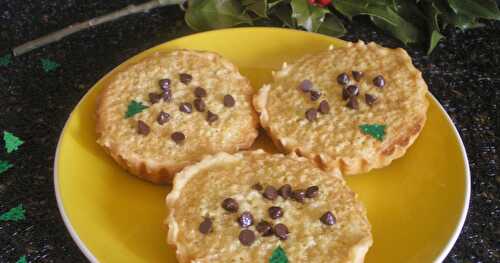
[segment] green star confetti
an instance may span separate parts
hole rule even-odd
[[[11,133],[4,130],[3,139],[5,143],[5,148],[8,154],[19,149],[17,148],[25,142]]]
[[[285,252],[281,246],[278,246],[273,252],[269,260],[269,263],[288,263],[288,259]]]
[[[12,55],[11,54],[7,54],[1,57],[0,58],[0,66],[8,66],[11,62]]]
[[[374,124],[364,124],[359,126],[360,130],[365,134],[371,135],[374,138],[380,141],[383,141],[385,135],[385,131],[386,125]]]
[[[132,100],[129,104],[127,110],[126,115],[125,113],[125,118],[129,118],[139,113],[148,107],[144,105],[140,102],[138,102],[134,100]]]
[[[22,256],[18,259],[19,260],[15,262],[17,263],[27,263],[26,256]]]
[[[24,220],[25,218],[25,211],[22,205],[23,204],[21,204],[16,207],[12,208],[7,212],[4,213],[0,215],[0,221],[16,221]]]
[[[60,67],[60,66],[61,65],[56,62],[49,59],[41,59],[42,67],[45,72],[49,72],[54,70]]]
[[[0,174],[1,174],[8,170],[12,167],[13,167],[13,165],[7,161],[0,160]]]

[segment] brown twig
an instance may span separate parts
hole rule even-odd
[[[147,12],[152,9],[163,6],[170,5],[182,4],[185,0],[154,0],[138,5],[131,5],[111,13],[82,22],[73,24],[60,30],[18,46],[13,49],[13,55],[18,56],[38,48],[60,40],[61,39],[67,36],[85,29],[93,27],[103,23],[115,20],[128,15],[144,12]]]

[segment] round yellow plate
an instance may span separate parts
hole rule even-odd
[[[176,262],[174,250],[165,244],[166,231],[161,224],[166,214],[164,202],[169,187],[153,185],[129,175],[114,162],[96,143],[94,116],[96,97],[112,76],[124,67],[154,52],[183,48],[214,51],[221,54],[238,65],[242,73],[250,79],[255,88],[270,80],[271,70],[279,68],[283,62],[292,60],[307,53],[324,50],[330,45],[341,46],[345,42],[327,36],[299,31],[274,28],[239,28],[200,33],[174,40],[147,50],[126,61],[104,77],[90,90],[73,111],[60,138],[55,161],[55,188],[60,211],[72,237],[87,257],[94,262]],[[465,151],[459,135],[446,113],[436,100],[429,93],[430,105],[427,122],[420,136],[404,157],[395,161],[388,167],[365,174],[347,177],[348,183],[366,206],[373,229],[374,244],[367,254],[366,262],[414,262],[418,263],[440,261],[445,257],[456,240],[464,221],[469,202],[470,188],[470,175]],[[262,135],[254,147],[274,151],[271,142]]]

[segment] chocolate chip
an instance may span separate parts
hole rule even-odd
[[[151,104],[154,104],[160,101],[162,97],[162,95],[157,93],[150,93],[148,94],[149,98]]]
[[[161,111],[158,116],[157,119],[158,124],[162,125],[167,122],[170,118],[170,115],[168,113]]]
[[[206,93],[205,89],[204,89],[201,87],[196,87],[194,91],[194,95],[199,98],[206,97],[207,93]]]
[[[273,233],[272,225],[268,222],[263,220],[256,225],[256,230],[263,236],[271,236]]]
[[[242,213],[238,219],[238,221],[239,225],[243,228],[247,228],[252,225],[253,225],[253,217],[251,213],[247,211],[246,211]]]
[[[359,87],[355,85],[350,85],[346,87],[344,87],[343,92],[343,99],[346,99],[351,97],[358,96],[359,92]]]
[[[307,80],[304,80],[300,83],[298,88],[302,91],[304,92],[308,92],[312,90],[313,85],[311,81],[306,79]]]
[[[203,234],[208,234],[212,229],[212,220],[210,218],[206,217],[200,224],[199,227],[199,231]]]
[[[229,107],[233,107],[235,105],[235,101],[233,97],[232,96],[228,94],[223,97],[223,102],[224,106]]]
[[[305,199],[305,191],[301,189],[299,190],[293,191],[291,195],[292,199],[298,202],[303,203],[304,203]]]
[[[239,207],[239,206],[236,200],[232,198],[225,198],[222,203],[222,207],[227,211],[233,213],[238,211]]]
[[[274,227],[274,234],[281,240],[286,240],[288,237],[289,232],[287,227],[286,226],[286,225],[279,223],[281,224],[276,224]]]
[[[305,197],[309,198],[313,198],[317,196],[319,189],[319,187],[317,186],[311,186],[306,189]]]
[[[277,219],[283,216],[283,212],[284,213],[282,208],[275,206],[273,206],[268,209],[269,216],[273,219]]]
[[[321,93],[317,91],[313,90],[311,90],[310,93],[310,98],[312,101],[316,101],[317,100],[321,97]]]
[[[366,93],[365,96],[365,100],[366,104],[370,106],[374,105],[377,99],[377,97],[373,95]]]
[[[159,82],[160,89],[162,89],[164,91],[170,90],[170,88],[171,80],[167,78],[165,79],[160,79]]]
[[[170,90],[167,90],[163,92],[162,97],[165,102],[167,102],[171,100],[172,98],[172,94]]]
[[[179,78],[182,83],[187,85],[188,84],[191,82],[192,78],[193,77],[189,74],[185,73],[181,73],[180,75],[179,73]]]
[[[208,110],[206,119],[209,124],[210,124],[218,120],[218,115],[213,113],[210,110],[209,112]]]
[[[373,80],[373,84],[377,87],[382,88],[385,86],[385,80],[383,76],[381,75],[376,76]]]
[[[140,120],[138,122],[137,128],[137,132],[142,135],[148,135],[150,133],[150,129],[148,125],[144,122]]]
[[[195,109],[200,112],[204,112],[206,107],[204,101],[202,99],[198,98],[193,101],[193,102]]]
[[[263,195],[266,199],[271,200],[275,200],[277,198],[278,194],[277,190],[272,186],[267,186],[264,191]]]
[[[350,82],[350,78],[349,77],[346,73],[341,73],[343,74],[338,75],[337,80],[338,83],[342,85],[346,85]]]
[[[261,191],[263,188],[261,184],[259,183],[255,183],[257,184],[252,185],[252,189],[256,190],[257,191]]]
[[[292,189],[290,185],[288,184],[284,184],[286,185],[281,186],[278,191],[280,196],[282,196],[286,201],[291,195]]]
[[[355,110],[359,109],[359,105],[357,101],[356,97],[351,97],[346,105],[347,107],[353,109],[357,109]]]
[[[171,134],[171,138],[174,142],[178,144],[182,143],[185,139],[185,135],[181,132],[175,132]]]
[[[329,211],[328,211],[321,216],[320,220],[323,224],[328,225],[334,225],[336,223],[336,219],[334,215]]]
[[[188,113],[192,113],[192,105],[189,103],[181,103],[179,107],[179,109],[181,112]]]
[[[356,81],[360,81],[363,76],[363,72],[359,71],[352,71],[352,75],[353,77]]]
[[[239,235],[239,239],[242,244],[246,246],[251,246],[254,242],[256,238],[254,233],[252,230],[244,229],[246,230],[242,230]]]
[[[305,114],[307,120],[312,121],[314,121],[317,117],[317,110],[313,108],[309,109],[308,109]]]
[[[326,114],[330,112],[330,107],[328,101],[324,100],[320,102],[318,110],[321,114]]]

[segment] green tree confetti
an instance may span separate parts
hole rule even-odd
[[[134,100],[132,100],[129,104],[127,110],[126,115],[125,113],[125,118],[129,118],[139,113],[148,107],[144,105],[140,102],[138,102]]]
[[[12,55],[11,54],[7,54],[1,57],[0,58],[0,66],[8,66],[11,62]]]
[[[269,263],[288,263],[288,259],[285,252],[281,246],[278,246],[273,252],[269,260]]]
[[[21,204],[16,207],[12,208],[7,212],[4,213],[0,215],[0,221],[17,221],[24,220],[25,218],[25,211],[22,205],[23,204]]]
[[[49,59],[41,59],[42,67],[45,72],[49,72],[54,70],[58,68],[61,65],[56,62]]]
[[[13,165],[7,161],[0,160],[0,174],[1,174],[8,170],[12,167],[13,167]]]
[[[19,260],[15,262],[17,263],[27,263],[26,256],[22,256],[18,259]]]
[[[374,124],[364,124],[359,126],[360,130],[365,134],[371,135],[371,136],[380,141],[383,141],[385,135],[385,131],[386,125]]]
[[[25,142],[11,133],[4,130],[3,139],[5,143],[5,148],[8,154],[19,149],[17,148]]]

